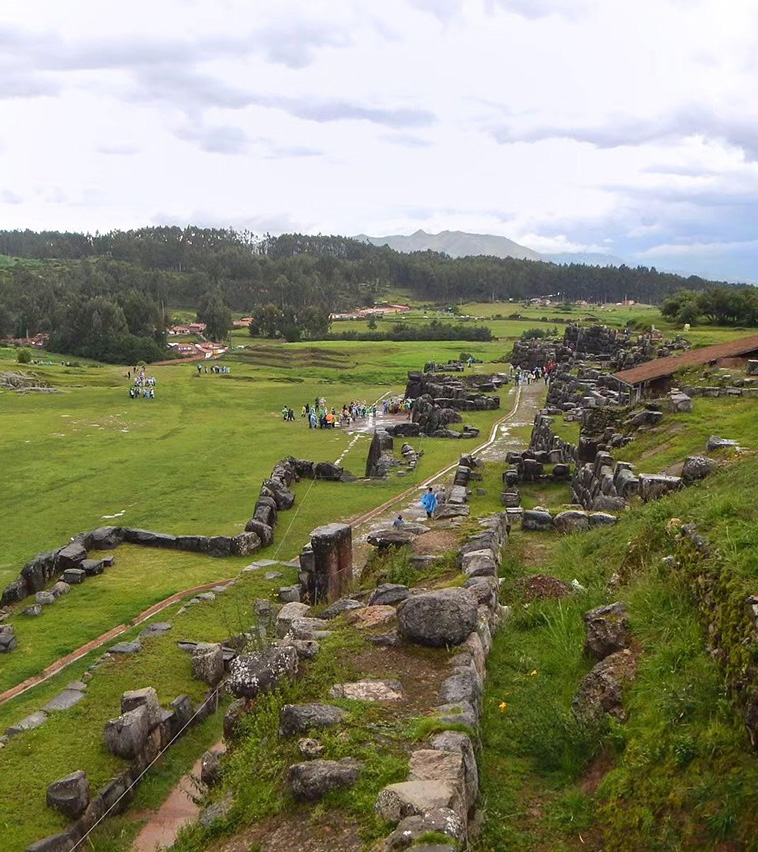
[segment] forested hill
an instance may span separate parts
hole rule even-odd
[[[148,287],[152,295],[167,304],[196,305],[208,286],[219,286],[231,308],[245,310],[268,299],[289,301],[295,306],[316,302],[331,308],[352,307],[355,300],[364,301],[376,291],[388,286],[409,288],[418,298],[436,301],[523,298],[559,293],[567,299],[618,301],[625,297],[655,304],[679,288],[702,289],[712,283],[693,276],[687,278],[646,268],[585,266],[580,264],[559,265],[544,262],[486,256],[454,258],[428,251],[403,255],[385,246],[374,246],[346,237],[291,234],[257,237],[247,232],[219,229],[158,227],[91,235],[78,233],[15,231],[0,231],[0,254],[23,258],[79,262],[37,270],[36,275],[53,282],[64,279],[70,287],[85,281],[96,269],[122,286]]]
[[[476,300],[517,300],[560,293],[566,300],[619,301],[624,298],[655,304],[681,288],[701,291],[712,283],[696,277],[685,278],[646,268],[563,265],[519,259],[478,256],[455,258],[429,251],[407,254],[340,236],[287,234],[276,237],[222,229],[157,227],[100,234],[18,231],[0,231],[0,335],[24,336],[51,331],[62,351],[85,350],[102,354],[105,341],[121,340],[110,356],[115,358],[141,346],[147,350],[149,340],[160,347],[168,308],[226,308],[253,313],[262,305],[273,305],[295,314],[309,310],[325,313],[373,303],[391,288],[405,288],[420,300],[442,303]]]

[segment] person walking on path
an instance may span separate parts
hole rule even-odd
[[[420,501],[421,505],[426,510],[427,519],[432,519],[437,507],[437,499],[431,486],[429,486],[427,491],[423,495]]]

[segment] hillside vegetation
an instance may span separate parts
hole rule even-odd
[[[257,238],[252,234],[216,229],[161,227],[103,234],[17,231],[0,232],[0,251],[6,256],[0,267],[0,336],[26,337],[40,333],[51,333],[53,349],[73,354],[116,362],[155,360],[163,347],[168,308],[194,309],[216,339],[222,339],[231,324],[230,310],[253,314],[279,313],[274,333],[283,333],[293,325],[310,337],[322,336],[328,328],[328,313],[372,304],[390,290],[403,289],[416,299],[443,303],[483,300],[519,300],[561,293],[562,300],[658,302],[686,285],[690,290],[704,290],[710,283],[692,276],[688,279],[646,268],[564,265],[483,255],[455,258],[429,251],[405,254],[344,237],[291,235]]]

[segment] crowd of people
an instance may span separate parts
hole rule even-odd
[[[384,415],[407,414],[410,418],[411,410],[411,400],[401,397],[391,398],[383,400],[380,407],[376,404],[368,404],[364,401],[352,400],[348,403],[344,403],[340,408],[328,405],[325,397],[316,396],[313,403],[307,402],[301,408],[300,416],[311,429],[338,428],[347,428],[356,422],[376,415],[380,409]],[[291,422],[295,420],[294,410],[286,404],[280,411],[283,422]]]
[[[151,399],[155,399],[155,388],[157,381],[155,377],[146,375],[144,367],[140,368],[136,366],[132,370],[129,370],[126,375],[128,379],[132,382],[128,390],[129,398],[134,399],[142,398]]]
[[[301,418],[305,419],[310,429],[325,428],[348,427],[359,419],[364,419],[376,413],[375,407],[364,402],[354,401],[343,404],[339,411],[334,407],[329,407],[324,397],[315,397],[313,404],[307,401],[301,410]]]
[[[528,385],[543,379],[546,386],[549,382],[550,378],[556,367],[556,363],[551,360],[544,366],[537,366],[530,370],[519,367],[514,368],[512,364],[510,368],[510,373],[513,377],[514,381],[517,386],[523,383]]]

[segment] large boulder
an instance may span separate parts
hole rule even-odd
[[[589,518],[586,512],[575,510],[569,510],[557,513],[553,519],[554,528],[559,532],[564,533],[569,533],[580,532],[589,530],[590,526]]]
[[[231,555],[240,556],[246,556],[254,553],[261,549],[262,545],[262,541],[259,535],[253,531],[246,531],[231,538]]]
[[[7,653],[13,651],[17,646],[17,641],[13,625],[9,624],[0,625],[0,653]]]
[[[332,620],[346,613],[356,609],[360,609],[366,606],[362,602],[351,598],[340,598],[324,610],[318,617],[323,620]]]
[[[54,808],[70,819],[76,819],[83,814],[90,802],[90,789],[88,780],[85,771],[78,770],[50,784],[47,789],[46,800],[48,807]]]
[[[228,684],[230,692],[236,697],[252,698],[263,692],[276,688],[282,682],[294,679],[298,671],[299,659],[296,649],[292,645],[273,646],[265,651],[239,655],[231,664]]]
[[[280,715],[279,736],[284,737],[302,736],[314,729],[326,728],[331,727],[345,720],[348,715],[343,709],[334,706],[321,704],[308,704],[298,705],[286,704],[281,708]]]
[[[289,602],[283,606],[277,615],[276,624],[276,632],[278,637],[282,638],[290,631],[292,622],[303,617],[310,611],[311,607],[307,604],[299,602]]]
[[[97,550],[104,550],[115,549],[121,543],[122,539],[121,529],[114,527],[101,527],[94,530],[91,534],[91,543],[93,548]]]
[[[287,783],[295,798],[300,801],[317,801],[333,790],[351,786],[357,781],[361,767],[360,763],[350,758],[344,758],[340,761],[324,760],[315,760],[290,766],[287,775]]]
[[[160,724],[162,717],[162,710],[159,703],[156,691],[153,687],[140,688],[142,689],[131,690],[124,692],[121,697],[121,710],[123,714],[141,707],[145,707],[147,714],[147,719],[148,729],[152,730]]]
[[[476,629],[478,604],[476,596],[468,589],[460,588],[448,588],[412,596],[399,603],[397,611],[400,636],[408,640],[420,644],[435,647],[461,644],[471,632]]]
[[[202,755],[201,760],[200,781],[208,787],[212,787],[216,785],[220,779],[221,773],[221,764],[220,755],[218,751],[209,750]]]
[[[717,469],[718,463],[714,460],[707,457],[699,456],[691,456],[686,458],[683,467],[681,477],[685,485],[690,485],[707,477]]]
[[[450,809],[462,819],[465,815],[465,808],[460,790],[453,784],[446,781],[416,780],[392,784],[384,788],[378,795],[375,807],[376,812],[385,820],[395,822],[410,816],[422,816],[428,812],[439,809]]]
[[[522,530],[527,531],[549,531],[553,529],[553,519],[550,513],[547,509],[538,509],[524,510],[522,514]]]
[[[255,533],[258,537],[263,547],[268,547],[273,541],[274,535],[272,526],[253,517],[245,526],[245,531]]]
[[[147,707],[142,705],[124,713],[116,719],[112,719],[106,722],[104,733],[105,745],[111,753],[118,757],[129,760],[134,759],[146,745],[149,733],[149,720]]]
[[[468,577],[476,577],[497,576],[497,570],[498,566],[496,553],[491,548],[484,548],[479,550],[472,550],[463,554],[461,558],[461,568],[464,574]]]
[[[197,678],[212,687],[216,686],[222,679],[224,675],[224,658],[221,644],[211,644],[201,643],[196,646],[192,653],[191,665],[193,677]]]
[[[422,815],[415,815],[407,817],[401,820],[393,832],[387,838],[385,848],[389,850],[404,849],[409,847],[415,852],[452,852],[456,849],[463,848],[466,839],[467,829],[466,822],[457,814],[449,808],[437,808],[426,812]],[[420,845],[415,842],[431,834],[448,836],[452,841],[451,845]]]
[[[381,605],[396,605],[410,596],[410,590],[407,586],[399,584],[384,583],[376,587],[369,597],[368,602],[368,606]]]
[[[585,652],[600,660],[629,646],[628,625],[628,612],[625,605],[621,601],[586,611],[583,616],[586,628]]]
[[[592,670],[584,677],[572,702],[572,711],[576,719],[583,724],[599,723],[608,714],[623,721],[626,717],[623,705],[623,685],[634,677],[636,670],[636,661],[629,648],[610,655],[596,664]]]
[[[20,577],[26,587],[22,598],[45,588],[50,579],[59,571],[58,552],[46,552],[37,555],[25,565],[21,572]]]
[[[4,588],[0,597],[0,607],[4,607],[23,600],[29,593],[26,581],[23,577],[19,577],[10,583]]]
[[[429,747],[439,751],[460,753],[463,760],[464,780],[466,795],[466,804],[470,809],[474,804],[478,794],[479,784],[477,763],[473,745],[469,736],[461,732],[451,731],[445,731],[432,736],[429,742]]]
[[[223,725],[223,731],[224,739],[228,741],[236,739],[241,735],[241,722],[246,715],[246,704],[244,699],[239,699],[232,702],[229,706],[224,716]]]
[[[414,539],[415,536],[411,533],[402,529],[386,529],[370,533],[367,538],[367,543],[377,548],[380,552],[393,548],[410,545]]]
[[[320,462],[315,465],[315,478],[330,481],[339,481],[343,473],[343,468],[340,466],[330,462]]]
[[[692,412],[693,408],[691,398],[682,392],[670,392],[669,397],[670,403],[674,411],[678,413],[687,413]]]
[[[77,568],[87,558],[87,552],[83,545],[79,542],[73,542],[58,551],[58,568],[63,571],[69,568]]]
[[[468,703],[477,708],[481,705],[482,685],[473,665],[469,665],[463,668],[456,669],[456,673],[442,682],[440,688],[437,700],[438,706],[454,704]]]
[[[294,505],[295,499],[295,494],[289,489],[285,483],[278,479],[265,479],[262,485],[271,492],[275,501],[278,510],[288,510]]]

